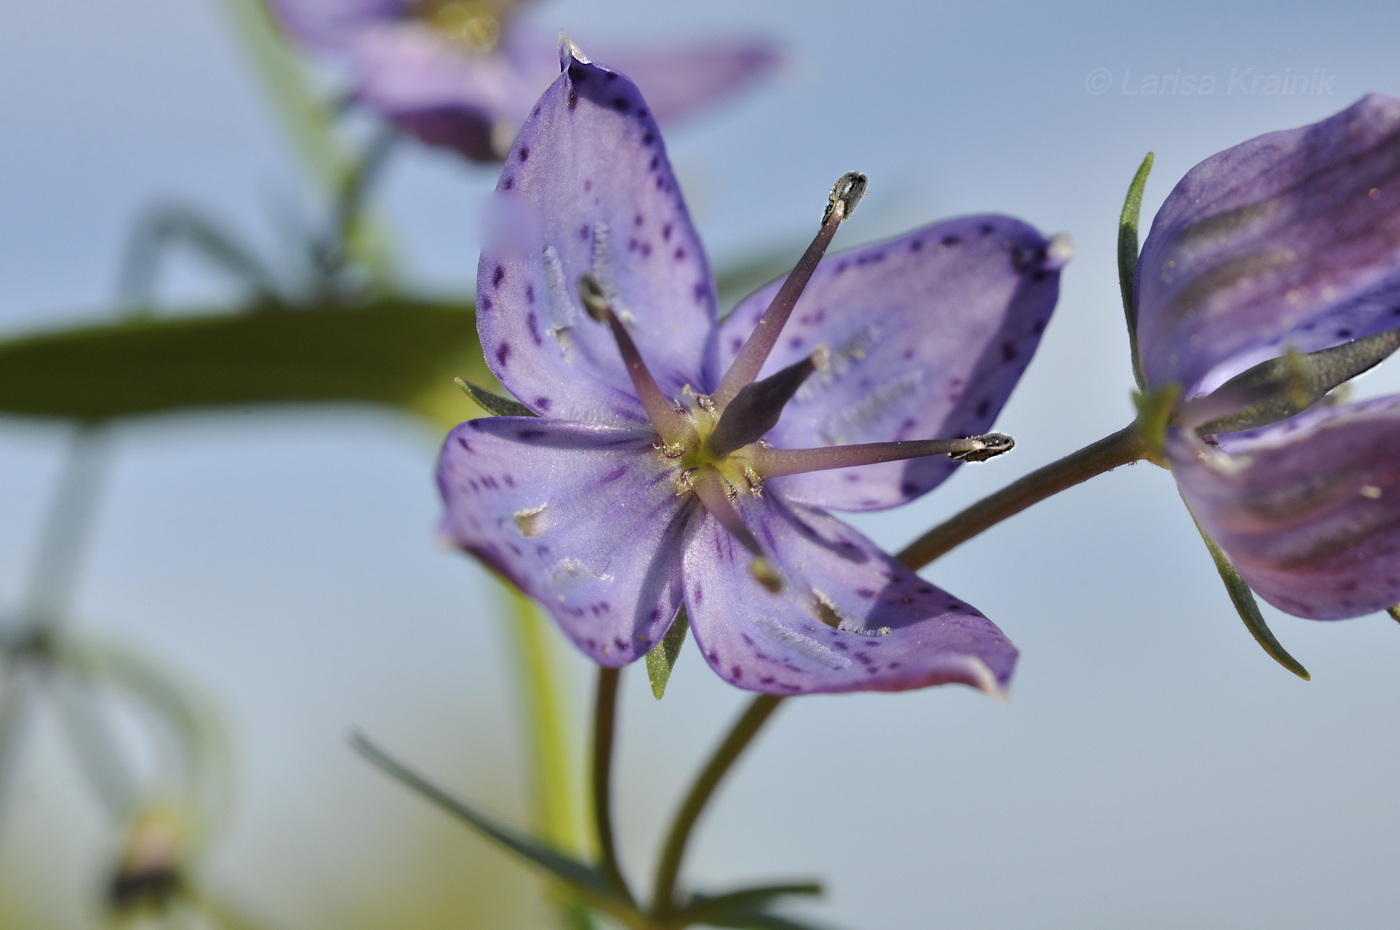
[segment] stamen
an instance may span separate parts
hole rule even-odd
[[[782,590],[783,581],[772,562],[763,554],[761,546],[733,507],[721,479],[712,470],[698,478],[692,488],[708,512],[742,545],[754,556],[749,565],[752,575],[770,592],[776,593]]]
[[[827,368],[828,354],[826,348],[820,348],[810,356],[760,381],[745,385],[724,410],[708,442],[708,449],[711,454],[721,457],[758,440],[776,425],[784,407],[807,378],[816,370]]]
[[[754,469],[766,478],[939,455],[946,455],[959,461],[981,461],[1009,451],[1015,444],[1012,438],[999,432],[969,438],[901,441],[833,446],[805,449],[776,449],[758,447],[751,454]]]
[[[1337,386],[1370,369],[1400,348],[1400,329],[1394,329],[1311,353],[1291,353],[1261,363],[1232,378],[1207,396],[1194,398],[1181,406],[1175,418],[1177,424],[1209,435],[1249,430],[1287,419],[1311,407]]]
[[[721,406],[727,405],[743,387],[753,382],[776,344],[782,329],[830,243],[838,226],[849,216],[866,191],[867,179],[862,173],[850,172],[840,178],[832,189],[820,229],[812,242],[789,274],[775,297],[760,319],[713,394],[715,401]]]
[[[665,444],[669,446],[693,440],[694,430],[686,419],[661,392],[630,335],[620,321],[606,296],[598,279],[590,274],[584,274],[579,280],[579,293],[585,308],[594,320],[608,323],[637,395],[649,420]]]

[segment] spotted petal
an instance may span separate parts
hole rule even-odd
[[[539,418],[505,417],[467,421],[449,435],[440,458],[438,481],[447,508],[441,530],[450,541],[478,556],[540,602],[581,649],[599,664],[619,667],[645,654],[671,624],[680,604],[681,543],[690,507],[676,493],[671,470],[652,448],[654,434]]]
[[[811,376],[788,405],[767,441],[783,449],[899,440],[960,437],[987,432],[1034,353],[1058,296],[1059,267],[1066,257],[1034,229],[1008,216],[981,216],[943,222],[888,241],[825,259],[807,286],[762,373],[768,375],[825,346],[830,354],[830,367]],[[894,506],[928,491],[949,475],[957,463],[939,457],[775,478],[773,486],[790,499],[833,509],[864,510]],[[721,325],[721,365],[727,367],[781,284],[780,279],[744,300]]]
[[[579,279],[594,274],[637,344],[663,392],[677,397],[685,385],[699,385],[712,340],[714,293],[709,267],[684,205],[654,121],[637,88],[623,76],[570,55],[564,73],[547,90],[515,142],[499,183],[498,213],[504,224],[482,255],[478,279],[478,326],[488,365],[507,388],[536,413],[618,425],[642,424],[645,418],[609,329],[590,320],[578,297]]]
[[[968,684],[999,696],[1009,683],[1017,652],[1000,631],[975,609],[920,579],[847,525],[826,514],[772,499],[742,496],[737,506],[786,581],[783,591],[773,595],[749,573],[750,553],[709,516],[695,520],[686,547],[684,575],[685,597],[695,640],[715,672],[737,687],[777,694],[861,691],[895,691],[954,682]]]
[[[1157,214],[1139,260],[1136,277],[1137,326],[1143,373],[1149,388],[1177,382],[1190,394],[1209,389],[1257,362],[1284,354],[1289,346],[1306,353],[1400,325],[1400,99],[1371,95],[1331,118],[1303,128],[1268,134],[1217,154],[1193,168],[1174,189]]]
[[[1279,425],[1228,439],[1227,452],[1210,449],[1189,434],[1178,432],[1171,437],[1166,451],[1184,499],[1201,525],[1217,541],[1248,584],[1266,600],[1290,614],[1315,619],[1342,619],[1400,604],[1400,396],[1358,404],[1316,409]]]

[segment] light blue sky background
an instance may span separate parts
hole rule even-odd
[[[791,701],[744,764],[703,830],[690,873],[706,881],[820,875],[829,881],[823,917],[843,927],[1390,927],[1400,909],[1400,801],[1397,796],[1400,629],[1384,615],[1325,625],[1269,614],[1276,634],[1314,673],[1305,684],[1267,660],[1236,619],[1166,473],[1142,464],[1060,496],[958,550],[925,574],[994,618],[1023,650],[1011,701],[1004,707],[964,689]],[[1018,439],[1016,454],[963,472],[916,506],[856,521],[891,549],[998,485],[1127,423],[1130,381],[1113,261],[1116,218],[1126,184],[1146,150],[1158,153],[1144,217],[1198,160],[1261,132],[1313,122],[1372,90],[1400,93],[1399,8],[1379,3],[1048,4],[904,2],[563,0],[538,5],[537,20],[587,39],[756,31],[784,41],[795,59],[782,77],[732,108],[669,135],[670,150],[717,265],[810,233],[832,179],[850,168],[868,173],[872,192],[840,238],[851,245],[947,216],[997,210],[1073,236],[1077,251],[1042,350],[998,424]],[[481,570],[432,546],[434,435],[380,412],[311,409],[164,418],[117,427],[114,465],[77,602],[82,623],[149,647],[205,686],[232,719],[242,764],[238,811],[208,863],[211,874],[283,926],[334,927],[371,912],[392,883],[433,873],[409,833],[436,817],[355,758],[344,743],[354,725],[510,817],[520,818],[513,701],[493,596]],[[142,208],[172,197],[199,205],[275,260],[287,261],[287,230],[316,216],[300,169],[213,0],[12,0],[0,7],[0,334],[102,316],[116,279],[125,236]],[[659,706],[637,673],[627,683],[619,789],[624,855],[639,874],[682,778],[743,701],[689,654]],[[50,728],[39,727],[0,853],[0,901],[47,875],[71,896],[95,888],[102,862],[98,822]],[[475,211],[494,174],[421,149],[395,164],[381,202],[415,277],[447,290],[474,279]],[[0,610],[18,603],[67,432],[54,424],[0,420]],[[173,304],[224,297],[223,285],[180,258],[164,289]],[[1313,94],[1247,94],[1244,75],[1314,75]],[[583,661],[566,657],[581,708],[591,688]],[[75,897],[50,924],[76,926],[91,904]],[[1157,89],[1214,79],[1213,94],[1144,93]],[[477,849],[482,874],[511,874]],[[456,829],[434,842],[470,844]]]

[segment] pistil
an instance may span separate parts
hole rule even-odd
[[[817,370],[827,368],[828,354],[826,348],[820,348],[810,356],[762,380],[745,385],[725,408],[707,444],[708,451],[718,458],[758,441],[776,425],[786,404],[810,375]]]
[[[777,341],[783,327],[842,222],[849,217],[866,190],[867,178],[862,174],[851,172],[842,176],[833,187],[818,233],[790,273],[724,376],[712,397],[721,408],[727,406],[744,387],[754,382]]]

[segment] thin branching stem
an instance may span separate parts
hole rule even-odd
[[[635,903],[635,899],[622,872],[616,849],[612,820],[611,801],[611,778],[614,740],[616,729],[617,699],[620,677],[620,669],[600,666],[595,707],[592,775],[593,815],[599,851],[600,867],[617,892],[626,898],[629,903]]]
[[[782,701],[782,696],[760,694],[752,701],[714,753],[691,787],[675,816],[662,849],[653,886],[652,906],[653,916],[663,919],[674,911],[676,885],[685,851],[699,816],[724,777]]]
[[[994,525],[1061,491],[1120,466],[1138,461],[1146,457],[1148,449],[1136,422],[1120,430],[1029,474],[967,508],[924,534],[901,551],[896,558],[912,569],[921,568]]]

